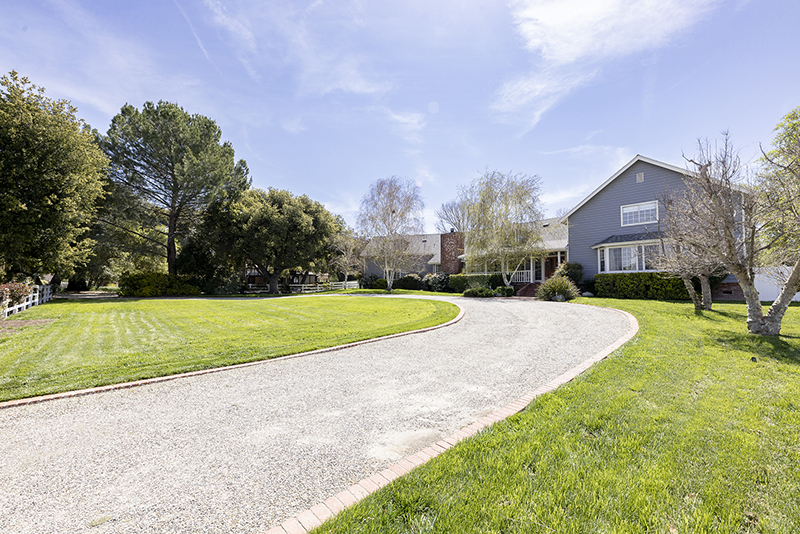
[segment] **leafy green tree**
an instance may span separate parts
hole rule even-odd
[[[540,256],[543,252],[542,244],[541,205],[539,198],[540,182],[538,176],[487,171],[460,192],[460,204],[465,207],[469,223],[465,236],[465,248],[467,261],[471,264],[497,264],[501,270],[504,284],[509,288],[514,273],[533,257]]]
[[[44,94],[44,88],[35,86],[14,71],[0,78],[0,271],[0,276],[8,277],[17,272],[28,274],[51,272],[71,274],[74,265],[86,262],[92,243],[86,233],[96,209],[96,202],[102,197],[107,160],[95,142],[95,137],[89,126],[76,116],[77,109],[69,101],[48,99]]]
[[[162,246],[170,274],[177,274],[177,253],[176,238],[189,234],[208,204],[215,200],[238,195],[249,187],[248,169],[243,159],[235,162],[233,148],[229,142],[220,143],[221,130],[213,120],[198,114],[191,115],[176,104],[160,101],[156,104],[147,101],[140,111],[127,103],[115,117],[102,144],[111,162],[111,178],[119,187],[139,201],[132,205],[135,209],[126,220],[106,220],[112,225]],[[154,240],[141,230],[146,227],[157,231],[160,237]]]
[[[229,199],[212,203],[206,210],[199,225],[181,248],[177,262],[179,274],[188,276],[189,282],[200,287],[205,294],[233,293],[240,291],[242,286],[243,259],[235,248],[236,241],[240,236],[233,219],[231,210],[234,202]]]
[[[318,202],[312,200],[305,195],[296,197],[287,191],[270,188],[267,192],[259,189],[248,190],[236,201],[231,204],[230,221],[221,234],[229,236],[228,242],[237,255],[269,281],[271,293],[277,293],[280,276],[287,269],[310,269],[315,261],[327,255],[332,237],[339,229],[334,216]]]

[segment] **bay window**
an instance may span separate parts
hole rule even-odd
[[[658,245],[654,244],[648,244],[644,245],[634,245],[614,247],[598,248],[598,262],[599,272],[629,272],[650,271],[657,270],[656,260],[658,255]]]

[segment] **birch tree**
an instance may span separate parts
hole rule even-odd
[[[393,176],[388,178],[376,180],[362,199],[358,219],[358,225],[363,234],[371,240],[368,249],[370,257],[380,266],[387,281],[387,289],[391,291],[395,273],[414,263],[418,256],[410,250],[408,236],[422,233],[424,228],[422,212],[424,205],[416,184],[410,180]]]
[[[351,274],[363,273],[364,269],[364,258],[361,254],[366,246],[368,241],[354,230],[346,226],[342,220],[339,224],[340,230],[332,237],[331,244],[331,250],[333,254],[329,264],[345,275],[345,283]]]

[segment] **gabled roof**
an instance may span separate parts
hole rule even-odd
[[[687,173],[687,170],[667,163],[662,162],[640,155],[636,155],[632,160],[625,165],[573,208],[565,215],[561,217],[559,222],[563,221],[568,218],[599,193],[613,181],[637,162],[643,162],[669,170],[676,172],[682,175]]]

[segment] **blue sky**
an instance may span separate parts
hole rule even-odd
[[[255,187],[275,187],[310,196],[353,224],[361,198],[374,180],[396,174],[416,180],[425,203],[427,229],[434,230],[434,210],[485,169],[538,174],[542,181],[542,199],[549,215],[574,205],[638,153],[683,167],[682,153],[692,155],[697,138],[715,138],[727,128],[745,160],[755,159],[782,116],[800,104],[800,42],[797,37],[800,3],[795,0],[523,0],[507,2],[431,1],[368,2],[364,1],[144,0],[138,2],[5,0],[0,18],[0,71],[16,70],[47,90],[48,97],[71,99],[81,117],[102,133],[125,102],[140,108],[145,101],[168,100],[215,120],[240,157],[247,161]]]

